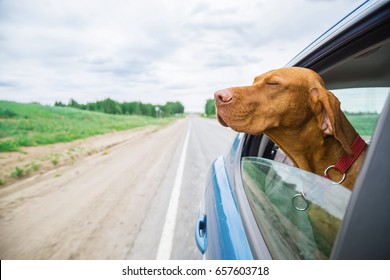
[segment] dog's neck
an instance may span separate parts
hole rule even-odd
[[[278,128],[280,127],[265,132],[287,155],[292,160],[296,166],[300,168],[322,176],[326,168],[336,163],[341,156],[345,153],[344,149],[338,140],[333,136],[324,134],[322,130],[318,129],[311,129],[299,128],[299,130],[292,128]],[[309,146],[305,139],[322,139],[319,141],[311,142]],[[307,126],[314,127],[313,124],[308,123]]]

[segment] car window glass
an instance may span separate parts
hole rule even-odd
[[[243,157],[241,167],[244,188],[257,223],[262,235],[273,258],[278,259],[325,259],[329,258],[336,236],[350,198],[351,191],[322,177],[288,165],[259,157]]]
[[[359,134],[361,135],[363,139],[367,140],[371,139],[376,126],[377,121],[385,103],[386,99],[390,92],[390,88],[382,87],[384,88],[353,88],[333,90],[332,91],[338,98],[341,103],[341,108],[344,112],[346,116]]]

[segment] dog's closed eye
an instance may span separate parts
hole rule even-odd
[[[268,81],[264,84],[271,86],[275,86],[280,85],[280,83],[276,81]]]
[[[276,75],[271,76],[273,77],[268,77],[264,79],[264,81],[265,85],[270,86],[278,86],[282,85],[283,79],[280,77]]]

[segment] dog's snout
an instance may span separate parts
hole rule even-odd
[[[227,90],[218,90],[214,95],[214,96],[216,103],[226,103],[230,101],[231,101],[233,96],[231,92]]]

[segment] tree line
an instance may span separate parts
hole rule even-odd
[[[141,115],[155,117],[167,117],[178,114],[184,114],[184,106],[179,102],[168,102],[164,105],[160,105],[146,104],[139,102],[123,102],[121,103],[108,98],[107,99],[100,101],[83,104],[78,103],[76,100],[72,99],[66,104],[58,101],[53,105],[61,107],[70,107],[79,109],[84,110],[100,112],[109,114],[130,115]]]

